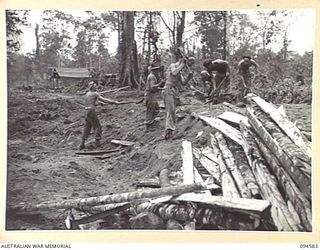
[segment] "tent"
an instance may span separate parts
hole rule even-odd
[[[65,68],[59,67],[61,68],[56,68],[56,70],[61,78],[75,78],[79,79],[90,78],[90,73],[88,69],[89,68]]]

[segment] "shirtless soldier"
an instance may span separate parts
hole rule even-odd
[[[229,64],[227,61],[219,59],[212,61],[209,59],[204,61],[203,66],[206,68],[211,80],[211,85],[209,93],[210,97],[211,97],[214,104],[220,102],[222,102],[224,97],[227,93],[229,91],[230,79],[229,80],[230,73],[230,69]]]
[[[82,136],[82,141],[79,147],[80,150],[85,148],[85,142],[86,140],[89,136],[91,129],[93,128],[95,135],[95,143],[96,147],[99,147],[102,133],[100,121],[99,120],[95,109],[97,100],[98,100],[105,103],[116,104],[123,104],[120,102],[116,101],[105,98],[104,98],[97,92],[96,91],[96,85],[97,84],[92,81],[88,84],[89,90],[86,94],[85,100],[86,104],[85,109],[85,123]]]
[[[250,67],[254,65],[255,69],[259,68],[259,65],[249,56],[243,56],[243,59],[239,62],[238,67],[238,72],[241,78],[241,81],[242,85],[240,88],[240,99],[242,99],[245,97],[252,86],[251,87],[252,82],[250,70]]]

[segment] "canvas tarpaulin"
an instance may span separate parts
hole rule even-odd
[[[89,78],[90,76],[89,70],[86,68],[56,68],[57,71],[60,77],[69,78]]]

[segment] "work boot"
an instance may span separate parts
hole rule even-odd
[[[95,140],[95,147],[98,148],[101,146],[100,140]]]
[[[80,150],[85,149],[85,145],[84,141],[82,142],[81,143],[79,147]]]

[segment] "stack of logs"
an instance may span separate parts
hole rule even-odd
[[[250,93],[247,97],[249,102],[246,111],[246,117],[236,112],[226,112],[215,118],[199,115],[195,115],[218,131],[211,135],[211,146],[220,167],[221,184],[224,196],[239,197],[254,199],[263,199],[271,202],[271,217],[278,231],[312,231],[311,208],[311,148],[310,143],[293,123],[289,121],[282,106],[279,108]]]
[[[220,230],[247,230],[312,231],[311,210],[311,154],[310,143],[286,116],[283,108],[277,108],[257,96],[249,94],[248,98],[250,105],[247,105],[247,116],[241,115],[236,107],[232,107],[234,112],[226,112],[218,117],[210,117],[199,114],[192,114],[213,128],[210,138],[210,145],[200,148],[192,147],[191,142],[184,140],[182,144],[182,169],[183,177],[180,184],[173,186],[168,179],[168,170],[162,171],[159,179],[165,179],[158,188],[141,189],[134,192],[34,204],[16,204],[7,208],[8,212],[13,213],[30,212],[39,210],[62,209],[67,210],[66,228],[71,229],[94,229],[86,226],[95,223],[97,229],[164,229],[187,230],[203,229]],[[117,227],[110,222],[116,215],[118,223]],[[119,223],[121,216],[123,223]]]

